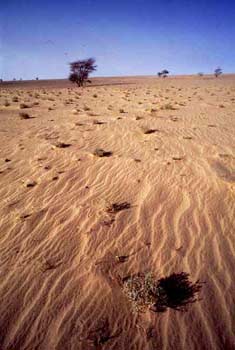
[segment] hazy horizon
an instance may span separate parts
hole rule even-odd
[[[97,1],[89,0],[85,2],[72,1],[68,4],[63,2],[29,1],[24,0],[18,1],[13,0],[2,7],[0,18],[2,24],[0,30],[0,78],[5,80],[20,79],[28,80],[33,79],[37,76],[41,79],[60,79],[67,78],[69,70],[68,62],[89,57],[96,57],[98,69],[92,76],[96,77],[146,75],[155,75],[159,71],[166,68],[174,75],[196,74],[201,71],[207,74],[212,74],[215,68],[220,66],[224,73],[235,73],[235,63],[233,51],[233,43],[235,35],[235,4],[231,1],[220,2],[212,0],[207,1],[199,0],[197,2],[173,0],[166,1],[146,1],[140,0],[111,3],[106,0]]]

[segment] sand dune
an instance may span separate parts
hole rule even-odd
[[[114,79],[108,84],[79,89],[41,83],[1,85],[0,108],[0,146],[1,150],[0,171],[0,349],[4,350],[135,349],[194,350],[235,349],[235,289],[234,285],[235,255],[234,219],[235,215],[235,76],[226,76],[219,78],[196,77],[164,79],[150,78]],[[200,280],[203,284],[197,302],[189,304],[185,313],[169,308],[163,313],[147,310],[137,313],[123,291],[122,282],[126,276],[152,271],[157,278],[184,271],[190,274],[192,281]],[[127,202],[130,206],[117,212],[108,209],[112,204]],[[94,155],[96,149],[110,152],[109,156]],[[27,113],[30,118],[26,119],[20,113]],[[26,108],[19,107],[23,102]]]

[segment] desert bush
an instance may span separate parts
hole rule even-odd
[[[93,154],[98,157],[108,157],[112,155],[112,152],[108,151],[104,151],[103,149],[97,148],[96,148]]]
[[[127,202],[122,202],[120,203],[114,203],[109,206],[108,206],[106,211],[113,214],[123,210],[129,209],[131,206],[131,204]]]
[[[132,302],[137,311],[147,307],[151,308],[152,311],[161,312],[165,311],[168,308],[172,308],[176,310],[185,310],[187,304],[197,301],[197,295],[203,285],[198,281],[192,283],[189,279],[189,274],[184,272],[179,273],[174,273],[166,277],[156,280],[152,273],[139,274],[125,278],[123,282],[124,284],[123,289],[125,293]]]
[[[21,118],[22,119],[30,119],[31,118],[29,114],[24,112],[20,112],[19,115]]]
[[[30,108],[30,106],[24,103],[21,103],[20,106],[21,109]]]

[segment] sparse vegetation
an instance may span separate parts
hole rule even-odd
[[[96,149],[95,150],[93,154],[98,157],[108,157],[112,155],[112,152],[108,151],[104,151],[103,149],[98,148]]]
[[[120,203],[114,203],[110,205],[107,209],[107,212],[110,213],[116,213],[123,210],[129,209],[131,206],[131,204],[127,202],[124,202]]]
[[[168,308],[172,308],[176,310],[184,310],[187,304],[195,302],[202,285],[199,281],[192,283],[189,279],[189,274],[183,272],[179,273],[174,273],[167,277],[156,280],[155,279],[152,273],[138,274],[124,279],[124,285],[123,289],[128,298],[133,302],[134,306],[137,311],[147,307],[151,308],[152,311],[159,312],[163,312]]]
[[[29,114],[24,112],[20,112],[19,115],[21,118],[22,119],[30,119],[31,118]]]
[[[20,105],[20,109],[30,108],[30,106],[24,103],[21,103]]]
[[[148,129],[143,129],[144,134],[151,134],[156,132],[158,130],[156,129],[150,129],[146,128]]]
[[[71,144],[62,142],[59,142],[54,145],[58,148],[67,148],[71,146]]]
[[[162,106],[161,107],[162,110],[175,110],[176,108],[170,103],[168,103]]]

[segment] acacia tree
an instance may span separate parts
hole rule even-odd
[[[89,78],[89,74],[96,70],[95,59],[93,58],[87,58],[89,59],[80,60],[73,62],[70,63],[70,71],[69,80],[74,83],[76,83],[79,87],[83,86],[85,82],[90,82]]]
[[[166,77],[168,76],[169,72],[169,71],[165,69],[160,72],[158,72],[158,76],[161,77],[165,78]]]
[[[214,73],[215,77],[217,77],[222,74],[222,69],[219,67],[215,69]]]

